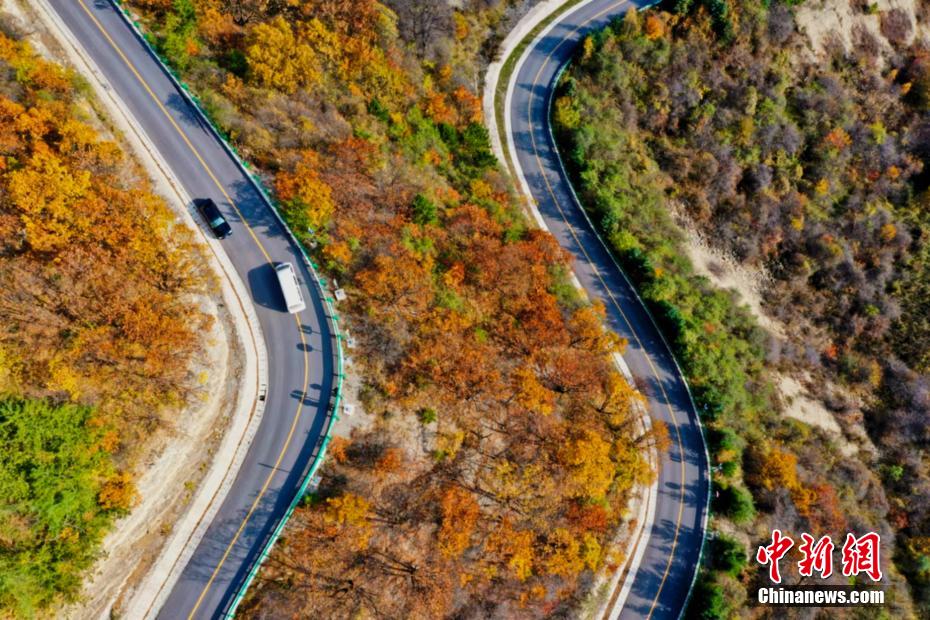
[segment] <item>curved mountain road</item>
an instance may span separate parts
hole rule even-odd
[[[667,424],[672,445],[660,463],[655,515],[645,550],[619,614],[620,618],[678,618],[683,611],[699,561],[707,516],[709,471],[703,435],[688,389],[669,348],[642,303],[578,203],[557,152],[549,124],[551,100],[560,72],[569,62],[579,41],[590,31],[605,27],[610,21],[638,5],[625,0],[593,0],[556,18],[526,49],[510,80],[504,112],[508,145],[513,163],[517,166],[547,228],[573,257],[573,270],[589,296],[605,304],[609,327],[629,341],[624,357],[638,385],[645,388],[650,416]]]
[[[334,333],[319,289],[286,232],[250,180],[192,108],[109,0],[48,0],[101,71],[192,197],[213,197],[234,227],[234,235],[221,243],[249,290],[269,349],[269,382],[264,417],[234,484],[159,613],[159,618],[214,618],[224,615],[252,565],[294,496],[319,447],[329,415],[334,386]],[[554,146],[548,124],[548,108],[559,70],[565,65],[582,36],[633,6],[627,1],[594,0],[562,16],[527,49],[508,95],[506,118],[511,149],[547,227],[573,256],[575,273],[590,296],[605,303],[610,327],[630,341],[625,358],[637,381],[646,388],[651,416],[669,424],[672,446],[661,463],[655,521],[621,615],[630,618],[674,618],[680,616],[697,566],[706,520],[708,468],[701,431],[684,382],[668,348],[638,298],[576,202]],[[296,316],[285,313],[270,263],[286,260],[297,265],[308,309]]]
[[[264,414],[236,478],[209,527],[158,612],[159,617],[173,620],[187,618],[216,618],[224,615],[273,531],[294,498],[319,448],[329,419],[336,378],[334,330],[318,285],[304,264],[300,253],[253,183],[203,121],[110,1],[106,0],[49,0],[50,4],[105,77],[191,196],[213,198],[233,227],[234,233],[221,244],[248,290],[268,347],[268,378]],[[296,315],[287,314],[271,263],[289,261],[297,268],[307,309]]]

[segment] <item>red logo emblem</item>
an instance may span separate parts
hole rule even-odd
[[[880,535],[870,531],[859,538],[849,532],[842,547],[842,575],[847,577],[865,574],[877,583],[882,579],[880,560]],[[801,555],[801,560],[797,562],[799,573],[802,577],[812,577],[816,571],[823,580],[833,575],[833,553],[836,547],[830,536],[826,535],[818,539],[807,533],[802,533],[798,550]],[[755,558],[760,565],[769,566],[769,577],[772,582],[778,584],[782,581],[779,562],[796,543],[792,538],[775,529],[772,533],[771,544],[759,546]]]
[[[853,533],[848,533],[842,549],[842,575],[847,576],[856,576],[863,572],[874,581],[880,581],[882,577],[880,562],[880,536],[874,532],[870,532],[857,539]]]
[[[833,569],[833,553],[835,546],[829,536],[824,536],[814,543],[814,537],[804,532],[801,536],[803,543],[798,547],[803,557],[798,563],[800,576],[812,577],[814,569],[820,573],[821,578],[825,579],[832,575]]]
[[[771,581],[775,583],[781,583],[781,578],[778,563],[794,545],[794,541],[790,537],[782,536],[781,530],[775,529],[772,533],[772,544],[765,546],[759,546],[756,557],[757,562],[763,565],[768,564],[770,577]]]

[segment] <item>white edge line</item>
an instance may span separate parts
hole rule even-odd
[[[704,513],[702,519],[702,540],[698,558],[685,602],[679,614],[679,619],[683,616],[691,597],[703,557],[710,506],[711,487],[710,468],[710,460],[703,426],[689,386],[678,361],[664,334],[658,327],[652,314],[620,266],[583,208],[572,184],[567,182],[569,189],[576,204],[619,272],[627,283],[649,318],[667,349],[686,390],[700,432],[706,464],[707,480],[707,492]],[[508,148],[514,168],[532,214],[542,229],[548,230],[530,190],[516,153],[510,114],[513,94],[520,71],[530,53],[547,34],[562,21],[594,0],[590,0],[578,4],[558,16],[540,32],[526,48],[512,70],[505,98],[504,111],[505,130]],[[554,148],[563,176],[568,179],[560,152]],[[556,84],[568,65],[567,63],[558,70],[555,80]],[[497,132],[496,111],[495,116],[489,124],[493,131]],[[547,121],[547,129],[553,144],[555,144],[551,124]],[[632,579],[637,571],[630,569],[628,579]],[[649,8],[657,2],[641,6],[638,10]],[[551,91],[546,108],[551,108]],[[647,538],[642,542],[644,548]]]
[[[514,169],[531,213],[538,226],[551,233],[540,212],[530,189],[516,151],[510,112],[512,108],[512,99],[518,76],[526,60],[539,42],[566,18],[590,4],[593,0],[580,3],[559,15],[539,33],[525,49],[511,71],[510,78],[506,92],[503,114],[507,146]],[[656,469],[656,478],[650,485],[642,487],[644,494],[640,509],[636,527],[630,534],[629,544],[639,543],[633,553],[627,552],[622,565],[617,570],[617,574],[626,573],[620,596],[613,609],[620,610],[631,589],[649,541],[654,521],[658,490],[658,455],[652,450],[649,459]],[[635,386],[628,366],[621,355],[617,354],[613,359],[618,370]],[[587,299],[588,295],[573,270],[570,270],[570,279],[577,290]],[[641,410],[641,425],[645,428],[651,428],[651,420],[646,411]],[[609,604],[612,595],[608,595],[605,605],[599,607],[596,617],[603,616],[604,607]],[[497,131],[496,115],[493,124],[493,130]],[[564,67],[557,73],[556,82],[561,74]],[[643,531],[650,532],[644,537],[640,537]],[[551,138],[551,125],[548,125]],[[612,587],[610,594],[616,589]]]
[[[52,23],[61,36],[51,33],[66,49],[70,46],[74,57],[84,65],[84,72],[76,63],[74,68],[99,86],[101,91],[96,94],[110,114],[119,114],[127,121],[144,153],[134,153],[137,158],[149,157],[165,178],[168,185],[182,202],[188,217],[182,218],[188,226],[201,233],[201,241],[213,247],[214,260],[227,262],[224,269],[214,267],[214,271],[225,276],[237,298],[237,304],[228,299],[223,299],[230,311],[239,306],[255,337],[252,343],[254,352],[257,392],[250,395],[248,402],[255,404],[255,411],[244,428],[238,431],[238,445],[218,485],[209,485],[210,478],[218,475],[217,464],[214,460],[209,471],[179,522],[189,521],[196,515],[197,521],[191,526],[176,528],[166,540],[146,576],[131,593],[126,609],[155,606],[153,611],[157,613],[158,605],[164,598],[166,587],[174,584],[179,576],[178,566],[183,568],[227,494],[249,448],[263,416],[265,402],[258,400],[259,392],[267,383],[267,352],[262,329],[240,276],[232,266],[220,243],[204,234],[191,213],[191,198],[142,127],[136,124],[125,103],[108,82],[94,60],[88,55],[58,14],[45,0],[37,0],[35,7]],[[217,451],[222,453],[222,445],[234,440],[237,435],[234,416],[232,425]],[[162,582],[146,587],[145,582],[164,572],[166,562],[172,565]],[[176,554],[168,555],[186,533],[187,539]],[[151,587],[157,587],[156,595],[146,600],[141,599]],[[198,515],[193,509],[205,502]],[[253,391],[249,381],[246,395]],[[101,97],[104,93],[110,100],[109,104]],[[239,338],[245,343],[246,335],[240,334]],[[126,135],[125,140],[132,142],[132,136]],[[169,205],[173,201],[165,197]]]
[[[329,396],[326,413],[328,418],[317,449],[317,455],[309,465],[309,469],[289,507],[278,523],[247,574],[245,581],[237,591],[229,607],[223,614],[224,619],[233,617],[238,606],[297,505],[301,500],[307,485],[323,462],[333,427],[338,416],[338,409],[342,394],[342,382],[345,375],[345,365],[340,342],[341,335],[334,303],[327,296],[328,290],[301,242],[296,237],[282,217],[258,176],[253,174],[245,162],[226,140],[189,91],[153,48],[123,5],[117,0],[108,0],[145,49],[203,122],[256,190],[303,259],[304,264],[319,292],[321,304],[324,310],[324,318],[328,320],[335,359],[333,371],[333,389]],[[304,282],[310,291],[310,283]]]

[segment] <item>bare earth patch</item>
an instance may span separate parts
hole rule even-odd
[[[687,235],[687,240],[684,247],[697,273],[706,277],[718,288],[733,290],[752,313],[760,325],[776,338],[785,340],[787,332],[783,324],[765,313],[763,299],[765,289],[771,277],[761,269],[753,269],[739,264],[736,259],[717,248],[712,247],[702,235],[695,231],[684,221],[679,221]],[[797,378],[785,373],[772,373],[783,403],[785,415],[824,431],[834,439],[844,455],[848,456],[857,452],[860,446],[871,447],[861,420],[861,411],[857,410],[849,419],[843,419],[841,424],[836,415],[827,408],[820,398],[813,395],[805,385],[812,383],[808,375]],[[855,400],[837,385],[828,385],[825,390],[831,394],[843,394],[847,402]]]
[[[796,9],[796,18],[800,31],[810,39],[810,51],[816,56],[821,56],[832,45],[838,44],[847,52],[872,38],[882,56],[893,51],[887,35],[895,36],[895,31],[902,32],[901,43],[910,43],[916,38],[930,42],[930,29],[916,18],[921,0],[822,0],[804,3]],[[900,20],[909,22],[909,28],[889,29],[888,22],[896,17]],[[884,18],[886,27],[881,26]]]
[[[365,410],[359,399],[359,394],[361,387],[362,373],[357,369],[351,354],[352,350],[344,349],[344,363],[345,367],[343,389],[343,406],[339,414],[339,418],[333,426],[333,435],[349,439],[356,430],[363,432],[370,429],[375,422],[374,416]]]
[[[59,616],[65,618],[110,618],[148,571],[206,473],[229,422],[229,413],[234,409],[242,373],[243,348],[218,285],[210,294],[193,299],[205,313],[215,318],[211,330],[203,336],[204,354],[189,369],[194,394],[185,410],[162,412],[161,417],[172,420],[170,428],[163,428],[150,437],[145,446],[136,448],[138,459],[134,466],[139,499],[131,513],[117,522],[102,543],[100,558],[87,576],[80,602],[59,610]],[[67,55],[33,7],[18,0],[0,0],[5,20],[19,29],[38,53],[56,62],[66,62]],[[105,138],[119,142],[127,154],[133,152],[120,135],[125,132],[117,120],[100,112],[98,102],[88,99],[81,103],[87,121]],[[139,173],[158,178],[159,171],[139,168]],[[165,196],[170,205],[180,212],[185,207]],[[136,163],[147,164],[145,158],[134,158]]]
[[[799,380],[789,375],[779,374],[778,379],[778,385],[785,407],[785,415],[798,420],[813,427],[819,428],[832,435],[839,445],[842,454],[849,456],[857,452],[859,448],[844,437],[842,429],[833,414],[828,411],[821,401],[813,399]]]
[[[687,235],[685,247],[687,254],[697,273],[708,278],[715,287],[732,290],[736,292],[743,303],[747,305],[762,327],[778,337],[785,337],[783,325],[766,314],[763,309],[762,295],[771,277],[761,269],[752,269],[738,263],[734,258],[718,248],[712,247],[701,234],[689,227],[682,226]]]

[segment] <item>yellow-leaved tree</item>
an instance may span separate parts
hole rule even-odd
[[[23,168],[9,174],[8,191],[13,204],[19,212],[28,243],[37,251],[49,251],[64,245],[77,230],[86,229],[90,221],[81,215],[81,210],[72,208],[75,202],[83,197],[90,186],[90,175],[88,171],[71,170],[54,154],[45,150],[39,150],[31,157]]]
[[[574,496],[597,500],[605,497],[614,479],[615,468],[611,456],[611,443],[599,434],[586,428],[579,437],[569,440],[561,452],[561,458],[568,470],[568,483]]]
[[[259,86],[276,89],[286,93],[292,93],[299,87],[305,87],[317,83],[320,78],[318,59],[316,54],[311,46],[297,38],[289,23],[283,17],[279,16],[270,22],[259,24],[252,31],[246,53],[250,77]]]
[[[275,183],[275,189],[293,226],[301,233],[309,229],[318,230],[329,222],[335,208],[332,196],[332,189],[321,178],[319,172],[319,157],[315,152],[307,150],[301,153],[301,158],[293,170],[279,173]]]

